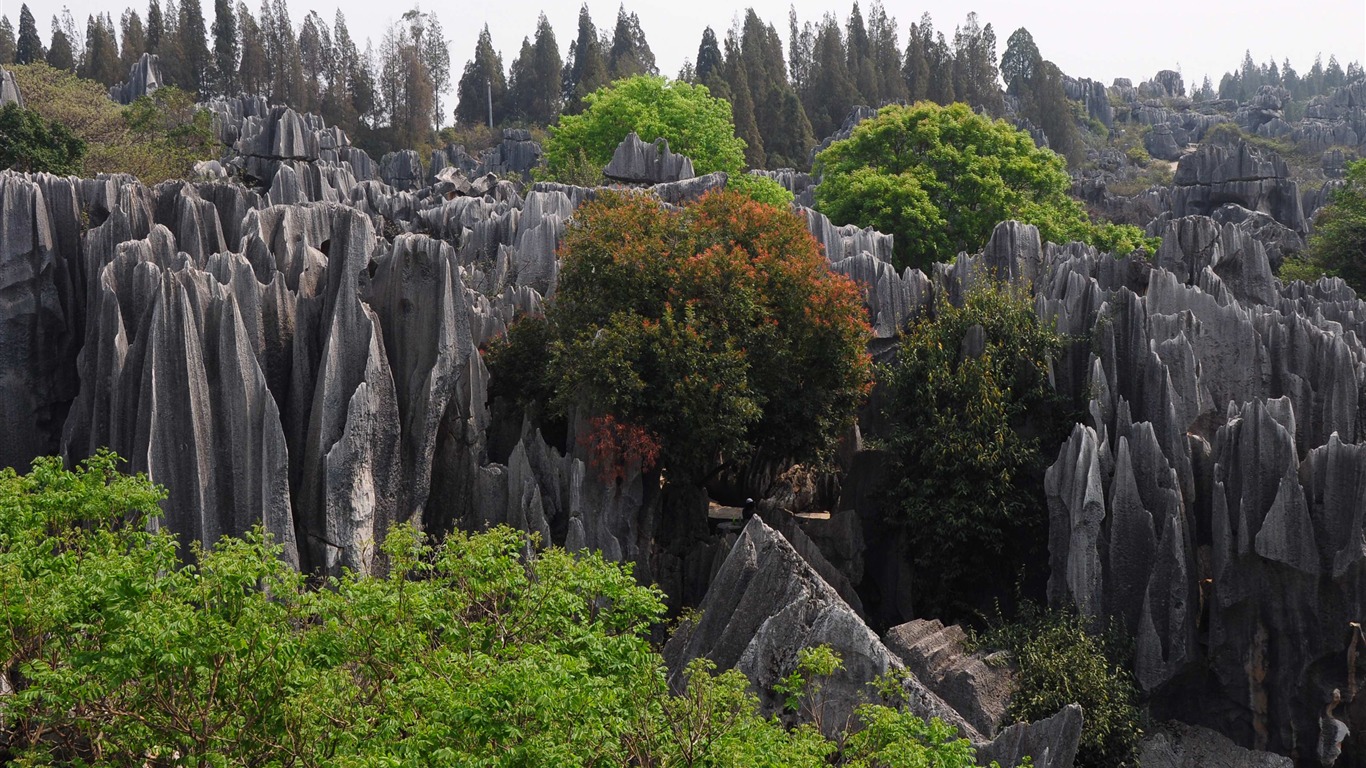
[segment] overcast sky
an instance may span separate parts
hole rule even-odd
[[[995,28],[1000,55],[1011,32],[1022,25],[1030,30],[1042,54],[1070,75],[1109,82],[1120,76],[1139,82],[1161,69],[1179,69],[1192,88],[1208,73],[1216,86],[1222,73],[1238,66],[1246,49],[1258,63],[1289,58],[1298,72],[1306,72],[1317,54],[1336,54],[1341,63],[1366,60],[1366,0],[1241,0],[1142,0],[1090,2],[991,0],[963,3],[950,0],[886,1],[883,6],[897,21],[903,47],[906,27],[927,11],[947,38],[970,10]],[[827,0],[674,0],[648,3],[637,0],[625,6],[637,14],[663,74],[676,75],[685,58],[695,58],[702,31],[709,24],[721,35],[750,6],[787,40],[789,6],[795,5],[800,20],[817,20],[828,11],[845,20],[852,3]],[[533,34],[539,12],[546,12],[564,54],[575,35],[580,0],[492,0],[439,3],[428,0],[421,7],[438,15],[449,38],[454,81],[472,55],[479,29],[486,23],[508,67],[524,38]],[[287,0],[297,22],[311,9],[330,21],[339,5],[346,15],[350,32],[361,43],[369,36],[377,46],[384,29],[412,6],[404,2],[375,2],[371,0]],[[83,30],[86,15],[108,10],[117,18],[127,3],[116,0],[70,0],[66,3],[28,0],[46,43],[51,16],[68,4]],[[589,6],[599,30],[613,28],[618,6],[617,0],[593,0]],[[17,26],[18,0],[0,0],[0,8]],[[200,0],[211,24],[213,0]],[[131,2],[145,16],[146,0]],[[254,13],[260,0],[246,0]],[[453,105],[453,93],[442,100]],[[869,2],[861,3],[866,17]]]

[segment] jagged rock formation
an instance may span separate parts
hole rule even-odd
[[[125,82],[109,87],[109,97],[116,102],[125,105],[130,104],[141,96],[148,95],[164,85],[160,70],[159,55],[144,52],[139,59],[130,69],[128,78]]]
[[[1067,98],[1080,102],[1085,106],[1088,116],[1095,119],[1107,128],[1112,128],[1114,123],[1114,115],[1108,92],[1103,83],[1085,78],[1078,79],[1063,75],[1063,85]]]
[[[1145,737],[1139,751],[1139,764],[1147,768],[1293,768],[1294,762],[1287,757],[1241,748],[1225,737],[1206,728],[1169,722],[1152,734]]]
[[[688,180],[695,176],[691,160],[685,156],[672,153],[666,139],[658,138],[651,144],[645,144],[635,132],[631,132],[617,147],[610,162],[603,170],[604,176],[611,180],[633,184],[646,184],[650,185]]]
[[[1301,208],[1298,184],[1290,179],[1287,165],[1278,155],[1258,149],[1240,140],[1233,147],[1207,143],[1195,152],[1182,158],[1177,168],[1172,195],[1172,214],[1177,217],[1189,215],[1210,215],[1219,205],[1235,203],[1246,209],[1267,214],[1301,236],[1309,231]]]
[[[1006,711],[1016,687],[1013,669],[1003,664],[988,662],[984,654],[970,654],[965,649],[966,633],[957,625],[945,626],[937,620],[918,619],[889,629],[885,638],[887,646],[902,659],[917,678],[957,711],[980,733],[988,738],[994,738],[1006,723]]]
[[[444,149],[433,151],[428,176],[429,180],[435,180],[444,168],[455,168],[468,177],[476,177],[491,174],[510,177],[518,177],[525,183],[530,183],[532,170],[538,166],[543,155],[541,145],[534,141],[530,132],[524,129],[503,129],[500,143],[474,157],[469,154],[463,145],[450,144]]]
[[[22,95],[14,78],[13,74],[0,67],[0,106],[10,103],[15,103],[22,108],[24,105]]]

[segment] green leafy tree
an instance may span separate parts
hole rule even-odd
[[[70,472],[57,457],[38,459],[27,476],[0,469],[0,653],[5,696],[0,699],[0,742],[16,764],[137,765],[192,762],[202,765],[571,765],[917,766],[972,767],[972,748],[949,728],[876,703],[858,709],[863,729],[837,744],[807,724],[790,729],[762,713],[745,677],[699,658],[685,669],[682,695],[671,694],[662,659],[649,643],[650,627],[664,615],[661,593],[638,585],[629,568],[607,563],[598,554],[528,549],[525,534],[505,528],[472,535],[454,531],[437,545],[409,526],[393,529],[384,541],[385,576],[343,575],[315,588],[279,558],[280,549],[258,531],[179,554],[176,538],[155,524],[165,493],[142,476],[122,476],[115,455],[101,452]]]
[[[1031,82],[1042,61],[1042,57],[1031,35],[1026,28],[1021,27],[1011,34],[1007,41],[1007,47],[1001,58],[1000,73],[1007,86],[1007,93],[1018,96],[1022,85]]]
[[[112,26],[112,19],[90,16],[88,20],[86,34],[86,54],[79,70],[81,76],[98,82],[106,86],[111,86],[127,78],[127,69],[122,66],[114,30]]]
[[[146,31],[140,16],[133,8],[127,8],[123,13],[120,20],[120,71],[126,74],[139,59],[147,49]]]
[[[1092,223],[1079,203],[1068,196],[1070,181],[1061,156],[1035,147],[1029,136],[1003,121],[982,117],[963,104],[941,107],[926,101],[912,106],[885,106],[874,119],[863,121],[848,140],[836,142],[817,156],[817,164],[823,175],[817,190],[817,207],[838,224],[858,224],[894,234],[897,265],[924,268],[964,250],[972,252],[982,248],[997,223],[1013,218],[1038,226],[1044,239],[1055,242],[1081,240],[1111,251],[1127,253],[1148,243],[1137,228]]]
[[[0,109],[0,168],[26,172],[47,172],[59,175],[80,174],[82,159],[85,153],[85,143],[71,134],[63,123],[45,121],[36,111],[10,103]]]
[[[889,393],[885,414],[892,424],[888,445],[896,466],[891,496],[908,533],[921,604],[916,608],[928,615],[969,612],[995,595],[983,595],[981,590],[1011,583],[1024,563],[1037,561],[1048,525],[1038,486],[1045,460],[1040,451],[1039,428],[1048,433],[1048,414],[1058,408],[1048,377],[1049,358],[1062,346],[1057,333],[1040,323],[1027,296],[1005,287],[987,287],[971,292],[961,307],[943,301],[907,330],[894,365],[888,373]]]
[[[553,407],[563,414],[582,407],[639,430],[640,437],[659,446],[660,462],[675,479],[701,479],[723,459],[742,462],[757,453],[776,459],[819,461],[828,457],[840,432],[850,425],[870,382],[870,363],[865,347],[869,331],[856,287],[846,279],[829,272],[819,247],[797,215],[730,192],[715,192],[679,211],[664,208],[650,195],[608,193],[580,209],[563,243],[564,265],[548,319],[551,344],[546,376],[556,394]]]
[[[1343,185],[1334,190],[1329,204],[1315,214],[1313,232],[1309,241],[1308,261],[1314,266],[1330,275],[1341,277],[1359,294],[1366,294],[1366,160],[1358,160],[1348,166]]]
[[[76,65],[72,44],[70,39],[64,30],[60,28],[58,20],[54,15],[52,22],[53,29],[51,39],[51,45],[47,52],[46,59],[48,65],[57,69],[75,71]]]

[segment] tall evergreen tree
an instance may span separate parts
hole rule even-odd
[[[235,79],[238,89],[245,93],[253,95],[268,95],[270,88],[270,76],[267,47],[263,32],[257,21],[251,14],[245,3],[239,2],[237,6],[237,17],[236,26],[239,31],[240,45],[239,65]]]
[[[422,37],[425,33],[425,24],[419,11],[411,16],[407,15],[386,32],[381,49],[380,88],[385,110],[389,118],[391,133],[396,146],[405,148],[414,147],[428,140],[432,131],[434,95],[431,77],[425,63]]]
[[[929,82],[928,99],[939,104],[948,105],[958,100],[954,79],[955,65],[955,57],[942,31],[934,34],[933,42],[928,46]]]
[[[1021,27],[1011,34],[1007,41],[1006,49],[1001,58],[1000,72],[1010,95],[1019,96],[1022,89],[1032,82],[1042,61],[1042,57],[1031,35],[1026,28]]]
[[[66,32],[62,29],[58,19],[55,15],[52,19],[52,26],[51,45],[47,52],[46,61],[48,65],[59,70],[74,71],[76,66],[72,44]]]
[[[928,13],[924,13],[919,24],[914,23],[909,27],[906,50],[903,60],[902,74],[908,101],[913,103],[930,98],[931,82],[930,60],[934,43],[932,22]]]
[[[120,82],[126,77],[127,71],[122,66],[112,26],[112,19],[108,20],[92,16],[88,20],[86,34],[86,54],[81,69],[81,76],[97,81],[107,86]]]
[[[796,93],[787,77],[782,41],[773,25],[764,23],[751,8],[745,16],[742,28],[741,48],[750,93],[754,106],[754,115],[765,153],[761,166],[768,168],[805,166],[813,142],[809,121],[792,114],[789,97],[795,99]]]
[[[838,129],[858,100],[856,85],[848,69],[847,57],[842,33],[838,21],[828,14],[821,23],[815,35],[812,60],[807,85],[801,99],[815,136],[826,137]]]
[[[182,69],[183,88],[199,93],[207,93],[211,83],[211,74],[213,59],[208,46],[206,26],[200,0],[181,0],[179,18],[177,40],[179,58]]]
[[[646,40],[636,13],[627,14],[623,5],[619,7],[619,12],[608,59],[608,70],[613,80],[640,74],[658,75],[655,58]]]
[[[895,17],[888,16],[880,1],[875,0],[870,7],[867,20],[871,60],[876,79],[879,104],[904,102],[908,96],[905,82],[901,74],[903,67]]]
[[[14,30],[13,26],[7,16],[0,16],[0,65],[13,63],[16,50],[16,46]]]
[[[305,18],[300,30],[298,41],[303,77],[303,98],[299,106],[303,110],[311,112],[320,112],[325,80],[326,61],[329,54],[325,52],[322,34],[327,28],[315,12],[311,11]]]
[[[564,113],[577,114],[583,110],[583,97],[609,82],[607,59],[604,47],[585,2],[580,11],[576,39],[570,46],[563,81]]]
[[[27,64],[46,60],[46,51],[38,34],[35,20],[27,5],[22,3],[20,11],[18,36],[16,46],[15,62],[19,64]]]
[[[152,53],[160,53],[162,41],[165,33],[165,21],[159,0],[149,0],[146,27],[146,51]]]
[[[547,125],[553,122],[559,113],[561,101],[560,83],[563,75],[563,64],[553,30],[545,15],[541,14],[538,21],[534,44],[530,39],[524,39],[522,50],[512,67],[509,88],[512,110],[518,118],[534,125]]]
[[[762,136],[759,131],[755,111],[755,104],[750,87],[748,73],[740,43],[733,32],[727,36],[725,47],[725,76],[731,96],[732,114],[736,135],[746,143],[745,160],[747,167],[764,168],[766,157]]]
[[[789,34],[788,65],[790,80],[798,94],[805,91],[813,55],[815,31],[811,21],[799,26],[799,20],[794,6],[789,7]]]
[[[1324,71],[1324,80],[1323,82],[1324,92],[1340,87],[1346,83],[1346,74],[1335,55],[1330,55],[1327,66]]]
[[[695,69],[695,75],[698,83],[710,86],[711,81],[721,73],[724,63],[718,40],[711,26],[707,26],[704,30],[698,51]]]
[[[235,11],[230,0],[214,0],[215,18],[212,26],[213,46],[213,91],[226,95],[234,93],[237,89],[237,74],[240,45]]]
[[[848,71],[858,92],[857,101],[873,106],[879,106],[880,100],[877,84],[877,76],[874,69],[868,32],[859,4],[855,1],[846,24],[845,41]]]
[[[466,63],[457,91],[457,103],[454,116],[457,124],[476,125],[488,122],[491,108],[494,125],[503,122],[507,88],[502,59],[493,46],[487,23],[477,41],[474,57]]]
[[[417,41],[422,61],[431,85],[432,97],[433,124],[439,126],[444,119],[445,114],[442,110],[442,96],[450,90],[451,70],[448,42],[444,35],[444,31],[435,13],[420,13],[411,10],[404,18],[409,20],[412,33]],[[557,87],[559,80],[559,72],[552,84]]]
[[[1002,96],[997,83],[999,74],[997,66],[996,41],[992,25],[979,26],[976,14],[970,12],[963,25],[955,29],[953,57],[953,77],[955,93],[957,98],[994,116],[1000,116],[1005,111]]]
[[[147,49],[146,31],[140,16],[134,9],[128,8],[123,12],[120,22],[120,71],[126,74],[139,59]]]

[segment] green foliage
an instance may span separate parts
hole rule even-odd
[[[196,107],[192,95],[172,87],[161,88],[128,107],[121,107],[108,98],[107,89],[95,82],[43,64],[13,67],[13,71],[27,105],[49,122],[61,124],[86,145],[85,158],[73,173],[87,177],[102,173],[130,173],[147,184],[189,177],[194,162],[215,157],[216,151],[211,135],[211,116]]]
[[[533,404],[549,402],[554,393],[546,385],[548,366],[549,325],[543,316],[524,315],[511,324],[505,335],[494,339],[488,343],[484,356],[485,363],[490,373],[489,397],[508,397],[519,406],[524,408]]]
[[[1051,416],[1058,404],[1049,382],[1049,358],[1062,346],[1058,334],[1038,321],[1028,296],[1003,286],[979,288],[970,293],[960,308],[943,301],[935,307],[936,316],[923,318],[907,329],[895,364],[888,370],[889,398],[884,412],[892,425],[888,445],[897,468],[889,475],[900,479],[891,491],[910,540],[922,611],[935,616],[947,609],[971,609],[976,590],[1009,582],[1043,545],[1047,520],[1038,484],[1045,461],[1037,433],[1061,432],[1061,420]]]
[[[1017,720],[1035,720],[1048,717],[1069,703],[1081,704],[1085,715],[1076,765],[1080,768],[1117,768],[1136,765],[1136,751],[1141,734],[1138,689],[1125,665],[1132,654],[1124,638],[1114,628],[1099,634],[1090,630],[1091,620],[1070,612],[1045,612],[1027,603],[1018,622],[998,624],[976,641],[983,647],[1010,650],[1019,669],[1019,689],[1012,699],[1008,715]]]
[[[393,528],[384,543],[390,570],[384,577],[341,576],[316,589],[279,559],[279,549],[259,532],[193,550],[193,564],[180,560],[174,536],[152,524],[165,493],[144,478],[117,474],[118,457],[102,452],[71,472],[56,458],[38,459],[27,476],[0,470],[0,673],[9,692],[0,699],[0,744],[18,765],[562,765],[925,766],[969,768],[972,750],[945,725],[872,704],[858,710],[864,729],[839,743],[826,740],[810,725],[789,729],[762,714],[744,676],[699,658],[687,667],[682,695],[671,695],[662,660],[646,639],[664,611],[659,591],[638,586],[629,568],[607,563],[598,555],[549,550],[527,554],[525,534],[502,528],[475,535],[452,533],[438,546],[410,527]],[[835,659],[827,649],[808,653],[807,659]]]
[[[1310,237],[1308,255],[1311,264],[1329,274],[1341,277],[1359,294],[1366,294],[1366,158],[1349,164],[1343,185],[1334,191],[1330,203],[1315,214],[1313,233]]]
[[[618,144],[633,130],[647,143],[662,137],[668,140],[671,151],[689,156],[698,174],[722,171],[733,174],[744,168],[744,142],[735,136],[729,103],[711,96],[707,88],[660,77],[642,75],[616,81],[584,97],[585,109],[581,114],[562,116],[558,125],[550,127],[550,135],[544,145],[546,179],[557,180],[574,164],[580,150],[589,164],[600,169],[609,163]]]
[[[1326,276],[1333,276],[1329,271],[1317,263],[1304,256],[1297,255],[1288,257],[1284,259],[1277,273],[1277,277],[1283,282],[1288,283],[1298,280],[1308,283],[1313,283]]]
[[[45,121],[36,111],[19,107],[16,103],[9,103],[0,108],[0,168],[26,172],[47,172],[59,175],[78,174],[86,149],[85,143],[71,134],[62,123]]]
[[[1062,157],[1035,147],[1029,136],[1005,122],[976,115],[964,103],[943,107],[922,101],[912,106],[885,106],[876,118],[862,122],[847,140],[836,142],[818,155],[817,164],[823,175],[817,190],[817,206],[836,223],[870,226],[895,235],[897,265],[924,268],[964,250],[971,252],[983,247],[997,223],[1013,218],[1038,226],[1044,239],[1054,242],[1081,240],[1122,254],[1148,244],[1136,227],[1091,223],[1079,202],[1067,196],[1070,183]]]
[[[716,192],[680,210],[668,210],[650,195],[608,193],[581,207],[562,244],[563,265],[555,299],[548,312],[552,336],[549,375],[555,410],[566,415],[581,407],[643,429],[662,446],[661,462],[673,472],[698,479],[716,466],[719,457],[744,461],[756,450],[774,458],[818,461],[828,457],[840,432],[849,426],[869,384],[871,365],[865,347],[869,331],[857,289],[850,281],[829,271],[817,245],[798,216],[729,192]]]
[[[747,173],[735,173],[728,176],[727,187],[736,191],[757,202],[776,207],[783,208],[790,206],[794,198],[793,194],[776,181],[768,177],[758,176]]]

